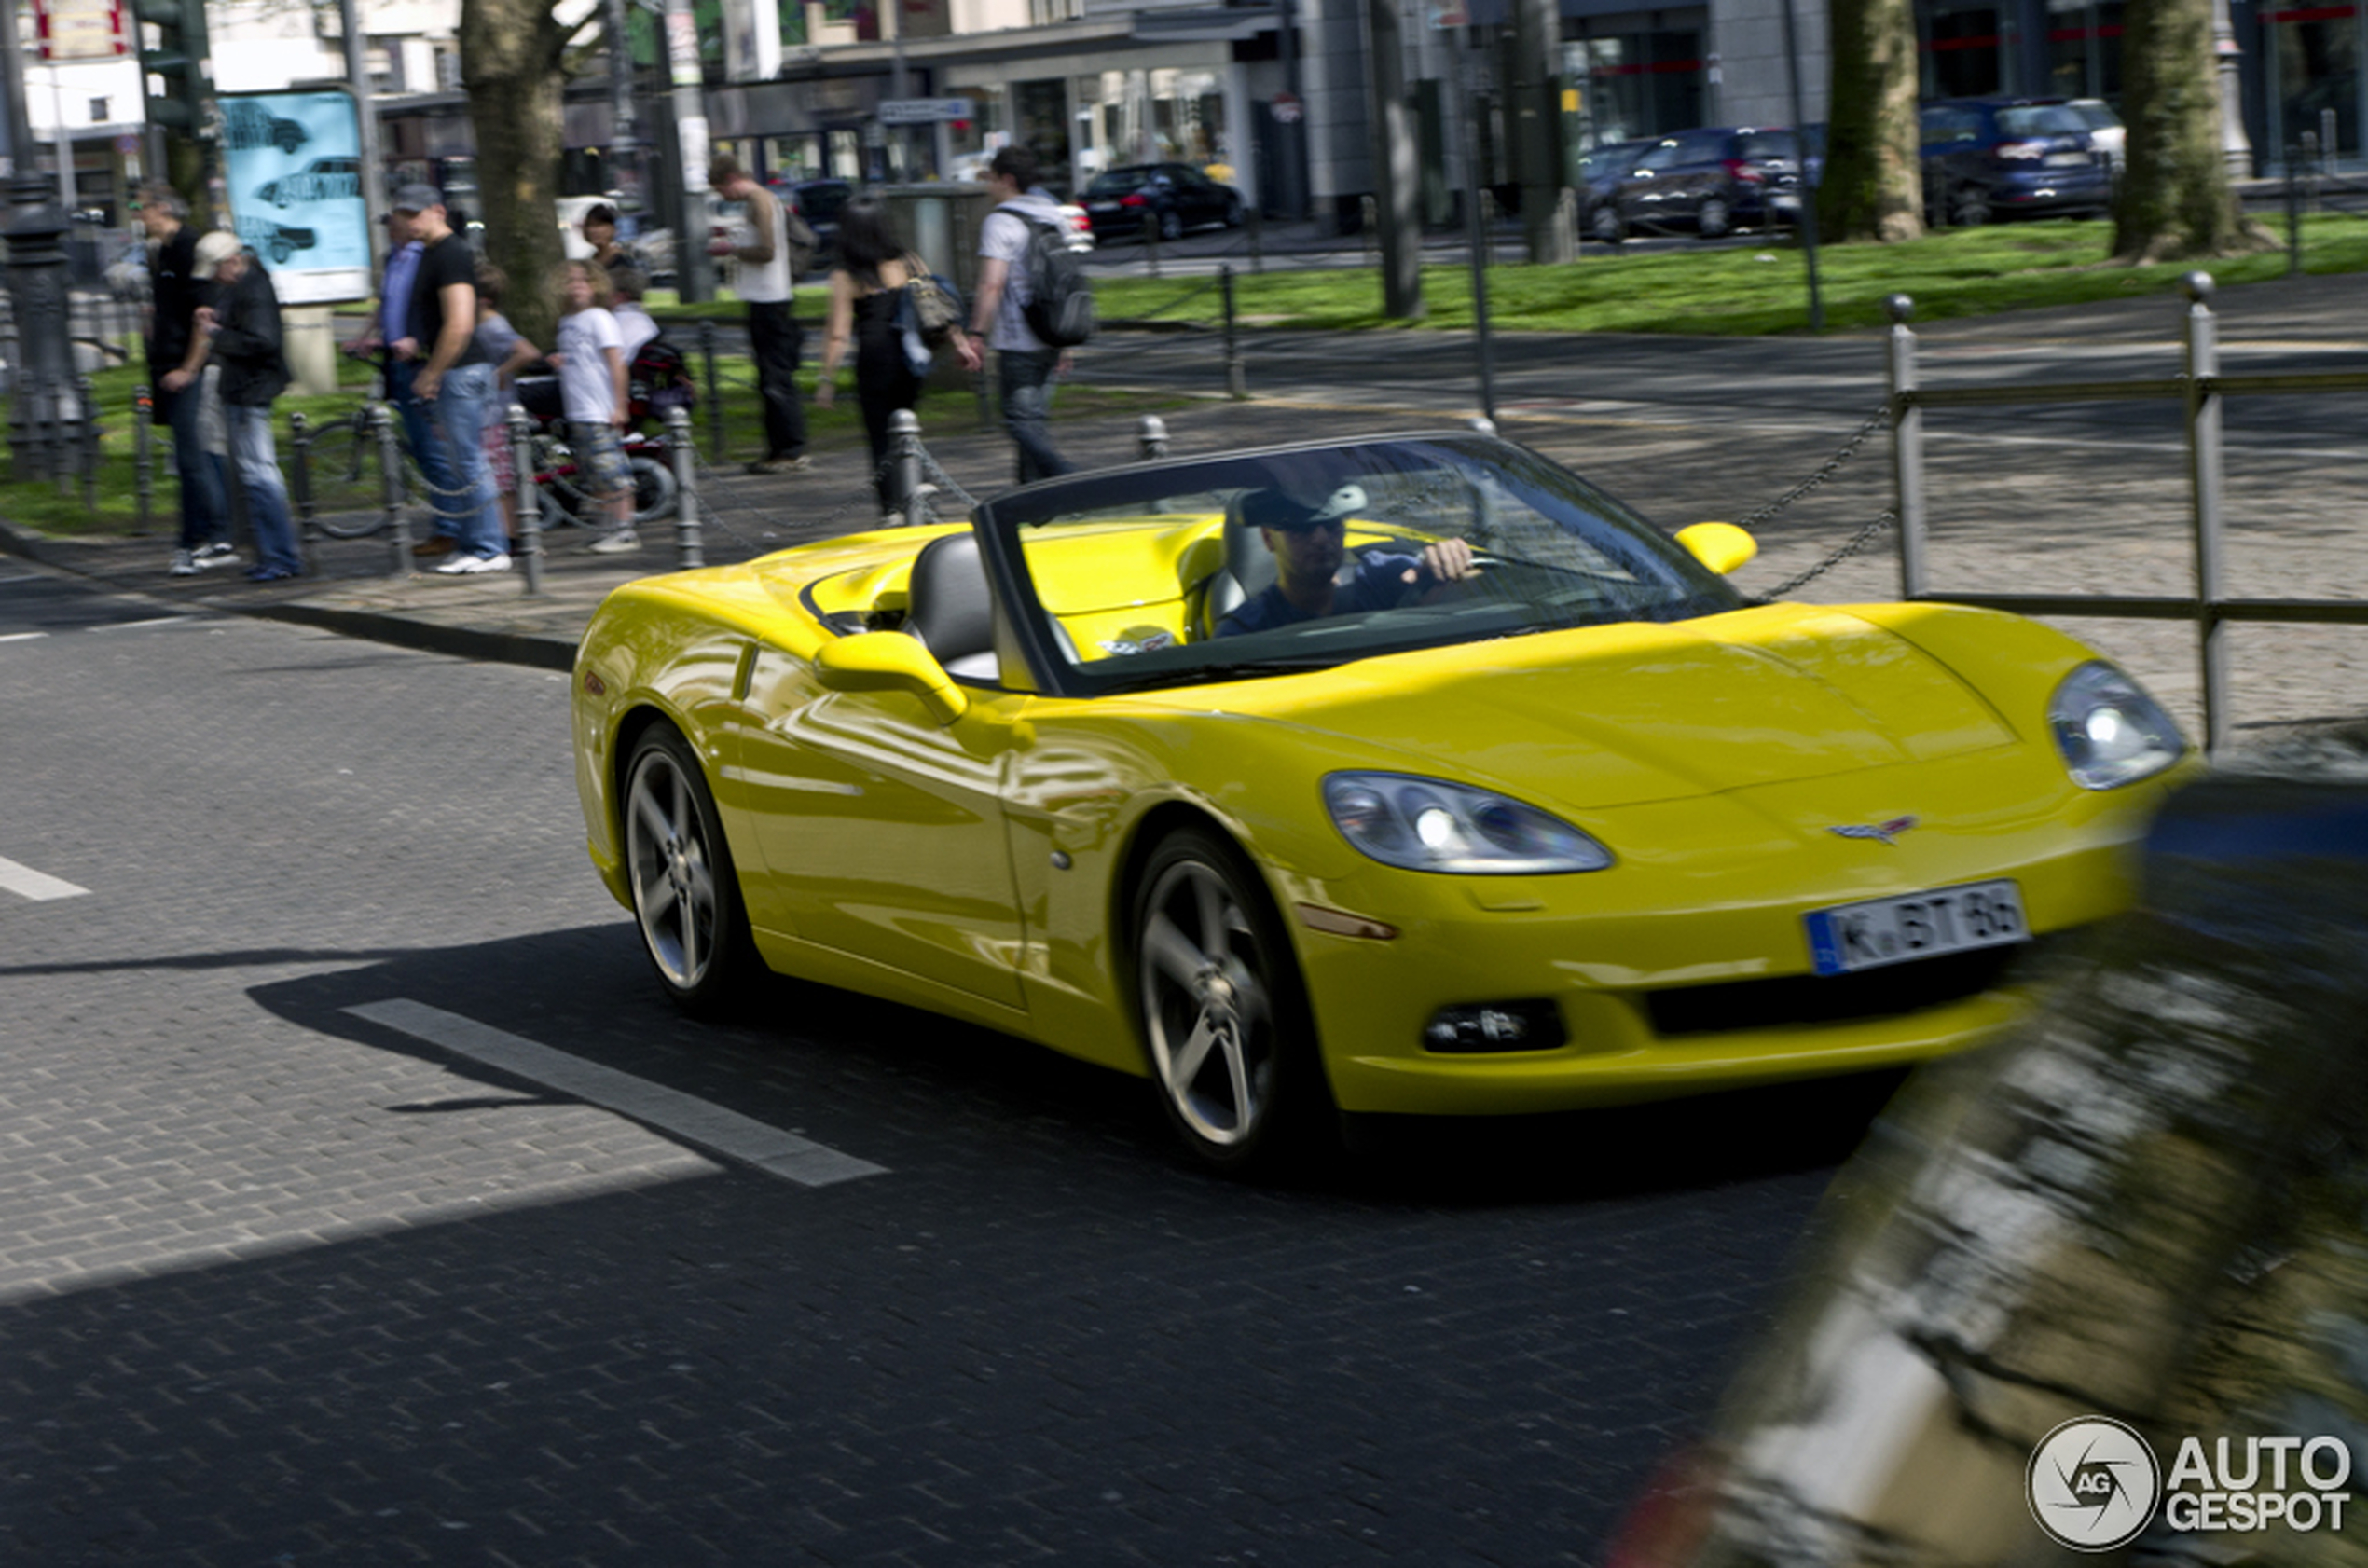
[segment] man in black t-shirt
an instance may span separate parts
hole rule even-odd
[[[455,493],[434,498],[438,511],[453,519],[459,543],[454,552],[434,570],[445,575],[506,571],[511,566],[506,530],[483,447],[484,428],[498,412],[494,367],[476,344],[475,258],[465,240],[452,229],[442,197],[433,186],[412,184],[396,192],[392,209],[423,248],[411,289],[408,336],[392,346],[399,354],[421,362],[412,382],[413,395],[431,410],[434,427],[443,446]]]
[[[182,516],[178,545],[169,569],[174,576],[195,575],[203,567],[229,563],[234,557],[227,537],[227,506],[216,458],[205,450],[200,427],[202,387],[196,383],[178,392],[164,390],[165,376],[182,367],[190,352],[196,309],[211,302],[212,283],[196,276],[197,234],[186,225],[186,202],[168,186],[158,184],[143,188],[137,214],[148,239],[153,306],[146,345],[154,422],[171,429]]]

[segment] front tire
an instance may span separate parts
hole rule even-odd
[[[1171,209],[1161,215],[1158,222],[1158,233],[1163,241],[1173,241],[1180,240],[1184,235],[1185,227],[1179,212]]]
[[[1733,227],[1732,209],[1725,198],[1713,196],[1703,199],[1697,212],[1697,229],[1701,239],[1717,239],[1728,235]]]
[[[1994,215],[1988,192],[1979,186],[1970,185],[1960,188],[1950,202],[1950,221],[1954,226],[1966,227],[1982,227],[1991,222]]]
[[[1627,227],[1616,202],[1607,200],[1595,207],[1590,225],[1592,237],[1601,243],[1612,246],[1621,245],[1628,236]]]
[[[737,995],[763,967],[754,950],[733,862],[704,774],[687,740],[668,723],[660,722],[644,731],[635,745],[626,773],[623,810],[626,872],[644,947],[663,988],[679,1008],[695,1016],[711,1016]]]
[[[1167,1121],[1200,1162],[1231,1176],[1264,1173],[1314,1151],[1333,1114],[1302,984],[1282,924],[1254,870],[1231,842],[1206,828],[1188,827],[1172,832],[1155,847],[1141,878],[1133,915],[1137,999],[1151,1079]]]

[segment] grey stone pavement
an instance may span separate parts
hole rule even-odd
[[[1883,336],[1858,331],[1814,338],[1740,339],[1677,336],[1498,334],[1494,346],[1500,429],[1587,475],[1667,528],[1704,518],[1745,518],[1816,471],[1883,400]],[[2184,461],[2175,406],[2119,403],[1928,415],[1926,453],[1935,589],[2175,593],[2192,589]],[[672,527],[646,530],[641,551],[624,559],[589,556],[584,530],[550,531],[543,593],[528,595],[522,574],[461,580],[391,570],[387,540],[321,541],[314,578],[259,587],[225,572],[185,581],[163,574],[171,538],[41,540],[0,520],[0,547],[172,604],[282,619],[435,651],[561,668],[599,599],[623,581],[673,568]],[[1251,400],[1226,401],[1219,347],[1208,335],[1108,333],[1079,356],[1081,385],[1138,393],[1131,407],[1159,412],[1177,456],[1365,432],[1460,426],[1478,411],[1468,333],[1246,334]],[[2227,413],[2231,591],[2240,595],[2368,595],[2368,397],[2232,401]],[[1936,323],[1918,328],[1926,385],[2175,374],[2182,299],[2154,296]],[[701,461],[705,560],[723,563],[870,525],[873,508],[860,448],[819,451],[811,474],[762,479]],[[2224,369],[2368,369],[2368,274],[2300,278],[2223,291],[2217,300]],[[2368,711],[2368,627],[2245,627],[2234,633],[2240,727]],[[1879,433],[1813,496],[1755,527],[1763,553],[1736,581],[1760,593],[1834,554],[1893,500],[1886,437]],[[2130,667],[2192,724],[2200,689],[2193,629],[2179,623],[2084,620],[2060,623]],[[933,392],[921,410],[929,449],[961,492],[985,495],[1010,481],[1010,447],[957,391]],[[1897,554],[1887,535],[1798,591],[1802,599],[1840,602],[1897,597]],[[1139,412],[1059,419],[1057,440],[1083,468],[1135,461]]]

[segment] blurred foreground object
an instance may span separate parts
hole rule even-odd
[[[2142,903],[2058,964],[2044,1005],[1996,1046],[1921,1068],[1829,1190],[1794,1301],[1734,1388],[1711,1441],[1673,1462],[1612,1547],[1614,1566],[1882,1563],[1896,1568],[2096,1560],[2100,1550],[2146,1562],[2368,1564],[2368,1518],[2353,1509],[2368,1453],[2368,725],[2316,731],[2179,792],[2147,837]]]

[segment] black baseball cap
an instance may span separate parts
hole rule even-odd
[[[1244,523],[1253,527],[1277,529],[1293,531],[1308,530],[1333,519],[1327,516],[1326,506],[1304,502],[1277,488],[1263,488],[1246,492],[1240,501],[1240,515]]]

